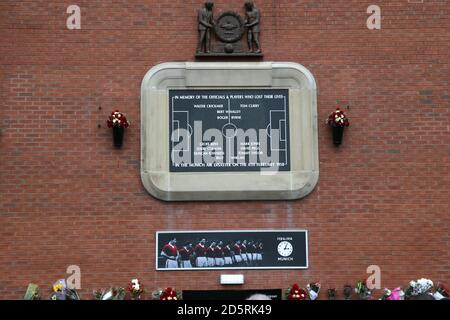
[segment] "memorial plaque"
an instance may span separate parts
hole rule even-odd
[[[167,201],[262,200],[288,200],[303,198],[315,188],[319,177],[316,92],[316,84],[313,76],[303,65],[287,62],[175,62],[160,64],[152,68],[143,79],[141,93],[141,180],[146,190],[156,198]],[[234,30],[234,19],[223,21],[224,30]]]
[[[217,90],[169,90],[170,134],[169,143],[171,172],[211,172],[234,171],[258,171],[266,169],[276,171],[290,171],[289,144],[289,89],[247,89]]]

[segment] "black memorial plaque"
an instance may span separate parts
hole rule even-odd
[[[169,143],[171,172],[211,172],[234,171],[290,171],[289,131],[289,89],[252,89],[220,90],[175,90],[169,90],[170,134]]]
[[[160,231],[156,233],[156,269],[163,271],[182,271],[224,269],[308,269],[308,230],[224,230],[222,231]]]

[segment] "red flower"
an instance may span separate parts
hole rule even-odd
[[[120,112],[120,111],[117,110],[112,112],[107,121],[108,128],[109,127],[125,127],[125,128],[129,127],[129,123],[125,115]]]
[[[303,289],[299,288],[298,284],[294,284],[291,288],[288,295],[288,300],[306,300],[307,296],[307,292]]]
[[[349,126],[349,121],[347,117],[343,111],[338,108],[328,116],[327,121],[326,121],[328,125],[336,127],[342,127]]]
[[[169,287],[165,289],[160,296],[160,300],[177,300],[177,292],[172,289],[174,288]]]

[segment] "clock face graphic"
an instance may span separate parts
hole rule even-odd
[[[287,241],[283,241],[281,242],[280,242],[277,248],[280,255],[284,257],[287,257],[291,255],[293,251],[293,247],[291,243]]]

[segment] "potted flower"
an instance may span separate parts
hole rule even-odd
[[[343,111],[338,108],[335,111],[330,114],[329,115],[326,121],[327,124],[332,127],[333,133],[333,143],[337,146],[339,146],[342,142],[344,128],[349,126],[349,121],[347,117]]]
[[[141,294],[144,293],[143,284],[142,286],[138,279],[132,279],[128,286],[128,290],[130,293],[133,300],[140,300],[141,298]]]
[[[109,128],[113,128],[113,131],[114,145],[119,148],[122,146],[124,133],[124,129],[129,127],[129,123],[125,115],[117,110],[112,112],[107,121],[107,124]]]

